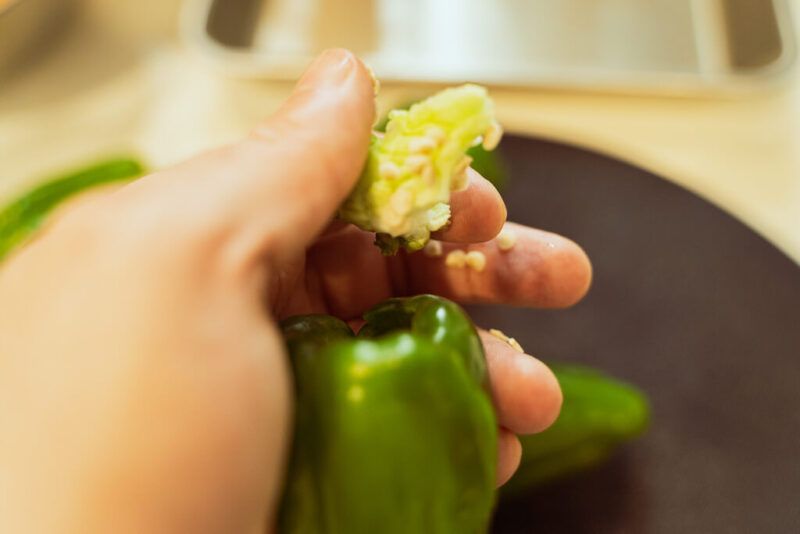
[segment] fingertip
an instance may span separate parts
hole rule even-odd
[[[344,152],[339,159],[345,159],[350,152],[342,149],[352,145],[365,152],[375,113],[374,89],[377,82],[367,67],[351,51],[341,48],[332,48],[324,51],[314,59],[296,84],[290,96],[274,113],[255,128],[252,137],[272,144],[299,132],[292,141],[305,141],[320,142],[315,136],[326,139]],[[360,166],[364,162],[360,160],[356,163]],[[336,135],[344,132],[349,135]]]
[[[520,465],[522,453],[522,446],[518,436],[501,426],[498,433],[498,463],[496,479],[496,485],[499,487],[506,483],[513,475]]]
[[[531,434],[541,432],[550,427],[557,419],[560,413],[563,402],[563,393],[557,378],[550,368],[538,359],[528,355],[527,364],[530,368],[530,375],[532,379],[538,381],[537,394],[520,399],[520,404],[524,411],[536,415],[527,421],[527,425],[522,424],[518,425],[518,434]]]
[[[212,183],[212,198],[234,198],[219,209],[225,212],[224,219],[235,219],[234,232],[241,237],[233,247],[236,258],[245,258],[247,263],[260,262],[266,247],[290,256],[304,249],[328,224],[339,206],[358,179],[368,152],[375,110],[373,80],[367,68],[352,52],[344,49],[328,49],[315,59],[297,84],[291,96],[277,111],[257,126],[248,138],[237,144],[228,163],[228,170]]]
[[[552,308],[566,308],[572,306],[584,298],[590,289],[593,273],[591,262],[587,254],[576,242],[560,236],[560,243],[551,269],[558,270],[559,287],[553,294],[551,304]]]
[[[521,303],[554,309],[567,308],[579,302],[586,294],[590,288],[592,277],[591,263],[585,251],[572,240],[551,232],[530,228],[514,223],[506,223],[505,228],[516,237],[516,243],[511,250],[504,252],[502,256],[515,259],[509,262],[510,267],[502,287],[506,293],[511,292],[520,297]]]
[[[491,380],[493,399],[500,424],[518,434],[528,434],[540,432],[550,426],[558,417],[563,400],[561,389],[557,379],[552,371],[538,359],[518,351],[504,341],[481,329],[479,333],[485,347]]]
[[[491,183],[472,169],[468,169],[469,186],[465,190],[454,193],[450,198],[451,218],[449,226],[444,230],[433,234],[433,238],[445,241],[467,243],[485,242],[495,237],[503,227],[507,217],[507,209],[501,195]]]
[[[338,82],[342,80],[360,63],[356,56],[349,50],[342,48],[335,47],[324,50],[314,58],[296,84],[296,89],[301,89],[308,86],[316,86]]]
[[[520,354],[516,357],[515,366],[520,386],[513,391],[509,396],[510,409],[506,410],[508,420],[507,425],[519,434],[531,434],[540,432],[548,428],[558,418],[563,400],[562,392],[557,379],[551,370],[539,360],[526,354]]]
[[[483,232],[478,237],[478,242],[487,241],[497,236],[503,228],[507,220],[507,207],[503,198],[493,183],[486,179],[473,169],[468,169],[479,196],[482,200],[484,211],[483,223],[482,228]]]

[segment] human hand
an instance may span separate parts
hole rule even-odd
[[[357,178],[366,154],[374,114],[372,79],[357,59],[345,51],[328,51],[312,65],[287,103],[242,142],[218,149],[115,190],[90,194],[58,212],[36,241],[6,260],[0,275],[0,532],[176,532],[239,533],[263,532],[274,524],[290,436],[292,403],[289,372],[276,321],[295,313],[324,312],[354,321],[368,306],[396,294],[432,292],[463,302],[488,301],[510,304],[561,307],[577,301],[589,287],[590,267],[582,250],[564,238],[517,226],[518,244],[500,255],[491,239],[505,222],[505,209],[497,191],[474,173],[468,189],[454,196],[452,225],[438,237],[484,251],[489,260],[483,272],[445,267],[443,259],[417,254],[384,258],[372,244],[372,235],[328,222]],[[500,431],[499,483],[511,476],[521,453],[514,434],[540,431],[555,419],[562,399],[556,380],[543,364],[484,334]]]

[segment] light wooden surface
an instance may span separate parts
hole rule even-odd
[[[68,33],[56,38],[52,50],[8,79],[0,79],[0,199],[6,199],[40,177],[113,153],[139,153],[154,167],[168,164],[208,147],[236,139],[277,106],[290,89],[290,85],[232,80],[221,76],[184,50],[177,37],[178,0],[130,2],[82,1]],[[737,100],[678,99],[501,90],[493,91],[500,120],[508,130],[571,143],[609,154],[651,170],[711,200],[752,226],[800,263],[800,69],[789,84],[781,90]],[[416,93],[402,87],[386,87],[379,102],[385,107]],[[800,34],[800,21],[796,15],[794,23]]]

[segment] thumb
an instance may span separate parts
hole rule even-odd
[[[374,80],[370,72],[350,51],[332,48],[316,58],[299,81],[290,97],[276,112],[256,127],[248,138],[231,146],[199,156],[167,171],[177,189],[192,193],[182,195],[185,212],[197,212],[184,204],[192,202],[214,229],[223,231],[227,247],[235,262],[262,263],[265,255],[287,257],[301,253],[328,222],[356,182],[365,161],[375,114],[374,99]]]

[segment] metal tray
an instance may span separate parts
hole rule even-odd
[[[329,46],[349,47],[371,64],[383,81],[455,83],[467,80],[488,85],[504,86],[677,94],[750,92],[780,82],[795,64],[796,47],[788,0],[615,0],[610,2],[591,0],[356,0],[185,0],[181,28],[187,46],[230,74],[245,77],[284,80],[296,79],[316,53]]]

